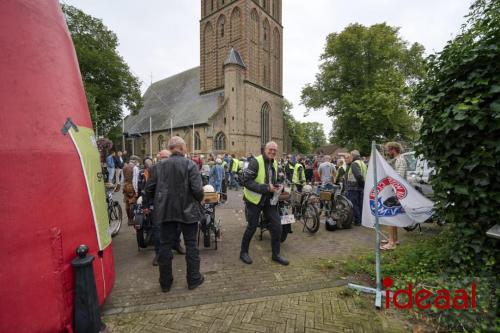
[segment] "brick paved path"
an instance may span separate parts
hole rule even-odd
[[[117,277],[115,287],[103,310],[104,320],[112,332],[179,332],[196,330],[202,332],[276,332],[371,332],[404,331],[404,325],[398,320],[388,318],[386,312],[378,313],[373,311],[373,298],[342,296],[348,280],[335,269],[323,271],[319,266],[325,258],[339,258],[371,250],[374,242],[373,231],[362,227],[328,233],[322,224],[318,233],[312,235],[302,231],[300,223],[293,226],[294,231],[282,245],[281,253],[292,262],[285,267],[271,261],[270,235],[266,232],[261,242],[256,234],[250,246],[250,253],[255,262],[251,265],[245,265],[239,261],[239,248],[245,225],[241,192],[230,192],[230,200],[215,211],[222,220],[222,239],[217,250],[200,248],[201,270],[205,276],[205,283],[193,292],[186,288],[184,256],[174,255],[174,284],[170,293],[162,293],[159,288],[157,268],[150,265],[154,254],[152,249],[138,251],[135,240],[135,233],[131,227],[124,226],[121,232],[113,241]]]

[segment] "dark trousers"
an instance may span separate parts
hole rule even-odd
[[[154,245],[155,253],[159,255],[160,245],[160,237],[161,239],[160,232],[160,224],[156,223],[153,223],[152,226]],[[171,249],[175,249],[181,246],[181,241],[180,243],[181,228],[179,224],[176,231],[176,239]]]
[[[361,190],[347,190],[346,192],[346,196],[351,202],[353,206],[354,220],[354,224],[361,224],[362,215],[363,201],[363,191]]]
[[[245,202],[246,206],[246,212],[247,226],[243,236],[241,247],[241,253],[249,253],[249,245],[252,238],[255,233],[259,223],[259,218],[262,211],[269,222],[268,226],[271,236],[272,253],[273,257],[280,254],[280,241],[282,229],[280,216],[279,215],[277,206],[271,206],[268,199],[264,206],[252,204],[248,202]]]
[[[201,279],[200,268],[200,261],[199,252],[197,246],[198,223],[191,223],[189,224],[173,222],[165,222],[160,225],[160,248],[158,261],[160,274],[160,284],[162,288],[169,288],[173,282],[172,267],[172,261],[173,255],[171,249],[175,242],[177,237],[177,228],[180,225],[186,248],[187,281],[188,285],[192,285],[196,283]]]

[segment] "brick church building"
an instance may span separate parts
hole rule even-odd
[[[134,116],[127,116],[124,121],[124,133],[140,133],[142,137],[127,140],[126,149],[138,155],[153,156],[161,149],[165,149],[171,134],[184,137],[190,152],[201,153],[234,153],[239,157],[249,152],[259,154],[261,145],[271,140],[278,142],[280,153],[287,152],[289,145],[283,119],[282,72],[283,28],[281,24],[282,0],[201,0],[200,41],[200,66],[153,83],[146,91],[144,97],[144,107]]]

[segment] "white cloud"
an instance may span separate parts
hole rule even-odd
[[[348,24],[356,22],[366,25],[385,22],[390,25],[400,27],[401,36],[410,43],[419,42],[425,46],[427,53],[438,51],[458,32],[471,1],[467,0],[423,0],[417,1],[395,0],[283,0],[284,52],[284,95],[295,105],[294,114],[299,120],[320,122],[324,124],[326,135],[331,130],[331,122],[326,116],[326,111],[313,111],[307,118],[303,118],[305,109],[300,103],[300,93],[303,86],[314,81],[326,37],[329,33],[342,31]],[[76,6],[92,16],[102,19],[105,25],[117,34],[120,42],[119,51],[132,70],[142,81],[142,91],[146,89],[151,79],[151,72],[155,81],[199,65],[199,22],[201,9],[199,0],[149,0],[145,1],[123,0],[65,0],[61,2]]]

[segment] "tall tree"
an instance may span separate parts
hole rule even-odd
[[[326,139],[322,124],[318,122],[305,122],[301,124],[304,129],[306,140],[310,143],[313,150],[315,150],[322,145],[326,144]]]
[[[299,153],[307,153],[311,152],[312,148],[311,142],[309,141],[304,129],[303,124],[296,120],[291,113],[293,106],[291,102],[284,98],[284,108],[283,106],[284,114],[284,120],[287,127],[289,136],[291,140],[292,152]]]
[[[142,106],[142,102],[139,79],[132,74],[128,66],[117,51],[118,43],[117,36],[103,24],[101,20],[95,18],[72,6],[62,4],[62,8],[75,47],[92,121],[99,134],[107,135],[122,117],[123,106],[127,108],[133,113],[137,112]]]
[[[424,47],[417,43],[410,46],[399,36],[398,29],[383,23],[368,27],[358,24],[352,24],[340,33],[333,33],[328,36],[324,52],[321,56],[322,62],[314,83],[306,85],[302,91],[302,101],[308,109],[327,108],[328,115],[334,118],[333,140],[341,145],[359,149],[363,153],[369,152],[371,140],[383,141],[390,139],[412,139],[415,133],[413,125],[414,113],[411,109],[410,99],[413,88],[423,75],[426,66],[423,57]]]

